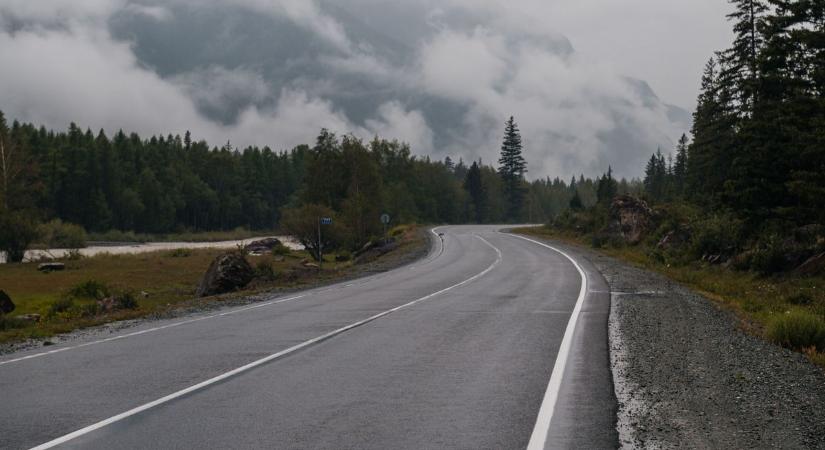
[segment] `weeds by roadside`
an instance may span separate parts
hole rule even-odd
[[[821,277],[803,277],[787,274],[767,276],[754,271],[750,272],[740,271],[709,264],[701,261],[680,261],[674,256],[663,258],[636,246],[618,245],[614,244],[596,248],[599,252],[627,261],[641,267],[659,272],[691,288],[734,311],[743,321],[743,328],[752,333],[790,349],[804,353],[814,362],[825,368],[825,348],[821,337],[825,326],[825,279]],[[519,233],[559,240],[581,246],[587,246],[592,243],[590,237],[570,232],[562,232],[544,227],[515,229]],[[702,242],[714,242],[710,237]]]

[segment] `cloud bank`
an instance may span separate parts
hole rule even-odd
[[[0,5],[0,107],[8,116],[63,129],[70,121],[96,129],[138,131],[144,135],[191,132],[217,146],[229,140],[236,146],[267,145],[280,150],[311,141],[321,127],[366,138],[377,135],[409,142],[417,154],[496,161],[504,120],[515,114],[523,132],[531,177],[599,174],[611,164],[621,176],[637,176],[645,158],[659,146],[669,147],[688,126],[686,113],[660,100],[644,82],[629,78],[608,61],[599,61],[577,52],[564,36],[546,26],[549,9],[544,1],[505,2],[501,0],[417,0],[398,5],[388,0],[219,0],[205,4],[191,0],[141,1],[113,0],[7,0]]]

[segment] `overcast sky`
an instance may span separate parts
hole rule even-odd
[[[366,138],[376,134],[409,142],[415,153],[495,162],[505,119],[515,114],[524,135],[531,176],[597,175],[611,164],[620,176],[639,176],[645,159],[660,145],[666,152],[689,126],[688,112],[694,107],[701,68],[710,55],[730,42],[729,26],[724,17],[730,8],[724,0],[232,0],[3,0],[0,6],[0,108],[7,116],[64,130],[71,120],[84,127],[166,134],[187,131],[216,145],[267,145],[280,150],[311,141],[321,127]]]

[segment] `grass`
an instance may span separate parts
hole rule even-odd
[[[224,250],[210,249],[187,249],[187,252],[165,251],[132,255],[115,255],[105,254],[77,260],[64,260],[66,270],[47,274],[39,272],[35,263],[17,264],[0,264],[0,288],[8,293],[17,306],[9,318],[0,316],[0,344],[30,338],[44,338],[76,329],[114,321],[162,314],[174,309],[216,299],[194,300],[194,293],[199,282],[209,265]],[[291,252],[287,255],[246,256],[258,275],[246,290],[218,298],[220,300],[259,292],[303,287],[336,280],[351,274],[354,267],[351,261],[335,261],[336,254],[326,255],[322,273],[303,267],[302,262],[310,257],[304,252]],[[139,303],[136,310],[122,310],[103,315],[68,316],[60,312],[73,311],[92,311],[95,301],[112,293],[132,293]],[[413,227],[403,230],[399,248],[393,253],[400,254],[413,250],[423,242]],[[41,314],[41,323],[22,323],[12,317],[25,314]],[[73,304],[63,304],[69,298]]]
[[[631,263],[637,266],[660,273],[693,289],[736,313],[744,330],[791,349],[805,353],[816,364],[825,367],[825,347],[817,345],[825,332],[825,277],[801,277],[789,275],[767,277],[751,272],[743,272],[698,262],[681,265],[664,264],[648,256],[643,247],[615,247],[607,246],[596,250],[602,253]],[[517,229],[518,233],[553,239],[581,246],[590,246],[591,241],[588,237],[554,230],[543,227]]]

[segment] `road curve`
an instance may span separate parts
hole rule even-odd
[[[441,227],[428,257],[412,265],[372,277],[183,320],[154,322],[105,340],[94,340],[4,356],[0,361],[0,448],[336,448],[414,449],[427,448],[507,449],[536,448],[614,448],[619,444],[614,425],[616,408],[607,347],[608,290],[602,277],[585,259],[485,226]]]

